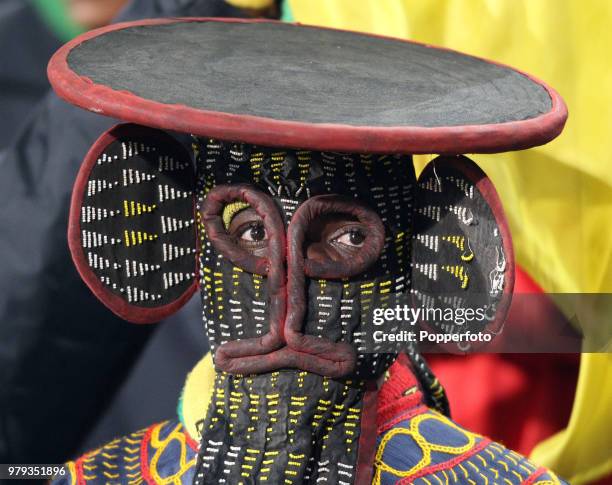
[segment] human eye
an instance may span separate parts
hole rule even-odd
[[[268,244],[268,232],[261,217],[256,211],[251,208],[245,208],[233,216],[229,222],[228,233],[234,240],[238,246],[255,255],[260,256],[264,255]]]
[[[357,226],[347,226],[335,231],[330,239],[330,243],[337,246],[340,245],[350,249],[354,249],[363,247],[366,237],[366,233],[363,227]]]
[[[265,242],[267,239],[267,233],[264,226],[262,221],[253,221],[242,226],[238,231],[239,240],[249,243],[256,243]]]

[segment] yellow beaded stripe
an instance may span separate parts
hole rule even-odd
[[[132,217],[141,215],[145,213],[151,213],[157,209],[157,205],[155,204],[150,205],[132,200],[123,200],[124,209],[124,213],[125,217]]]
[[[132,231],[124,230],[124,241],[126,247],[134,246],[142,244],[146,241],[154,241],[158,239],[158,234],[153,234],[142,231],[138,231],[130,230]]]
[[[259,183],[261,175],[261,167],[264,160],[264,156],[263,152],[256,152],[251,154],[250,160],[249,160],[254,182]]]
[[[247,203],[242,201],[235,201],[226,205],[223,210],[222,217],[225,229],[228,229],[229,225],[230,225],[231,221],[236,214],[251,206]]]
[[[298,163],[300,180],[300,185],[305,185],[309,172],[312,153],[311,151],[298,151],[297,154]]]
[[[274,182],[278,184],[280,181],[280,177],[283,164],[287,154],[286,152],[275,152],[270,155],[271,161],[270,168],[272,172],[272,178]]]
[[[474,254],[469,247],[469,239],[467,245],[470,252],[465,253],[466,240],[465,236],[453,235],[451,236],[442,236],[442,240],[448,242],[456,247],[462,252],[461,259],[462,261],[469,262],[474,259]]]
[[[468,285],[469,281],[469,276],[467,272],[463,266],[459,265],[445,265],[441,268],[454,276],[460,281],[462,289],[466,289]]]
[[[75,462],[69,462],[65,465],[68,470],[68,475],[70,478],[70,485],[77,485],[77,474]]]

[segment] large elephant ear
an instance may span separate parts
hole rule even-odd
[[[496,334],[504,321],[509,308],[514,282],[514,259],[511,237],[501,203],[492,182],[477,165],[465,156],[440,156],[428,164],[418,179],[415,209],[415,229],[413,241],[413,293],[418,307],[441,309],[437,313],[432,311],[424,321],[425,325],[440,333],[457,333],[468,330],[472,332],[488,331]],[[459,349],[466,350],[470,345],[459,345]],[[469,314],[471,322],[465,319]]]
[[[89,151],[79,172],[72,195],[68,235],[70,250],[76,266],[82,278],[97,297],[118,316],[135,323],[149,323],[158,321],[175,312],[190,299],[197,287],[197,259],[194,193],[195,173],[189,152],[174,138],[162,131],[131,124],[123,124],[114,127],[102,135]]]

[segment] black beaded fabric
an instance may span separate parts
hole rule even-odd
[[[430,162],[418,179],[415,208],[413,250],[412,292],[415,306],[425,308],[438,309],[438,314],[430,313],[430,318],[422,323],[437,333],[496,332],[502,323],[510,301],[514,268],[510,242],[503,239],[508,236],[506,223],[500,206],[492,208],[491,204],[499,204],[496,194],[483,193],[477,183],[487,177],[467,156],[454,157],[439,157]],[[448,319],[449,311],[459,309],[481,310],[485,318],[474,318],[470,321],[463,321],[458,318]],[[471,344],[460,344],[458,349],[469,350]]]
[[[495,313],[504,288],[506,265],[500,263],[501,230],[488,198],[481,194],[471,173],[476,169],[474,163],[465,158],[448,161],[438,158],[426,168],[417,185],[411,157],[396,155],[382,156],[275,149],[196,138],[199,208],[210,190],[221,185],[247,184],[272,198],[287,230],[299,206],[317,195],[334,194],[356,199],[376,212],[385,226],[385,245],[378,260],[361,274],[344,279],[316,279],[305,276],[305,295],[287,295],[291,298],[306,298],[307,308],[302,327],[303,333],[353,345],[358,355],[356,374],[340,379],[332,379],[297,368],[243,376],[219,372],[201,430],[201,444],[195,480],[198,484],[239,482],[246,474],[280,484],[289,476],[301,483],[355,483],[357,446],[361,431],[365,382],[381,375],[395,358],[396,347],[366,348],[365,339],[377,329],[371,314],[374,308],[384,309],[414,303],[429,306],[427,299],[446,298],[445,292],[457,294],[465,300],[442,301],[448,306],[469,304],[472,293],[486,292],[489,308]],[[227,342],[263,336],[268,332],[270,296],[265,276],[249,273],[218,253],[199,220],[201,283],[204,321],[213,352]],[[450,413],[444,390],[413,345],[406,349],[430,405],[446,415]],[[390,332],[399,330],[403,322],[394,321],[384,329]],[[349,436],[345,431],[349,418],[354,425]],[[248,472],[240,468],[248,461]],[[342,414],[347,409],[355,415]]]
[[[164,132],[132,125],[120,125],[113,140],[98,153],[89,172],[80,202],[78,223],[80,227],[81,248],[90,270],[102,283],[105,288],[131,306],[143,308],[153,308],[172,303],[185,293],[194,280],[196,246],[194,204],[193,200],[195,175],[191,155],[181,144]]]

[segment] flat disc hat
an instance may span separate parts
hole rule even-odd
[[[114,25],[82,35],[60,49],[49,63],[49,78],[56,92],[67,101],[89,110],[146,126],[254,144],[292,148],[370,153],[490,153],[523,149],[543,144],[555,138],[562,129],[568,112],[560,96],[543,82],[509,67],[449,50],[401,40],[329,29],[265,21],[190,19],[148,20]]]

